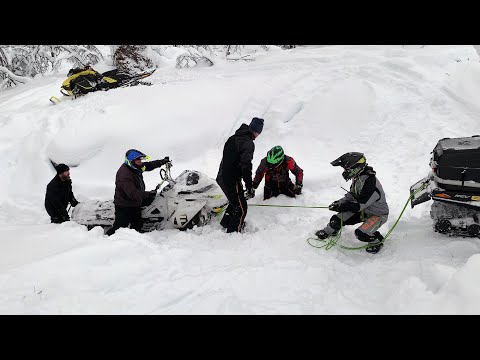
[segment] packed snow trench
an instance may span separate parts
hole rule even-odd
[[[270,148],[279,144],[304,170],[304,193],[294,200],[281,195],[263,202],[263,181],[250,204],[325,206],[344,195],[342,187],[349,188],[339,169],[329,163],[347,151],[363,152],[384,188],[390,209],[389,221],[379,230],[384,234],[393,226],[408,199],[410,186],[428,174],[430,153],[440,138],[480,135],[480,61],[473,46],[311,46],[257,53],[254,61],[219,62],[216,66],[186,69],[160,68],[148,79],[154,84],[88,94],[81,98],[52,105],[48,100],[51,95],[58,96],[64,73],[32,79],[28,84],[0,92],[0,314],[480,314],[480,238],[452,238],[434,232],[429,214],[431,202],[408,208],[378,254],[341,249],[338,245],[328,250],[311,247],[305,240],[328,222],[333,213],[327,209],[248,207],[246,232],[230,234],[223,232],[217,218],[207,225],[182,232],[171,229],[142,234],[124,228],[107,238],[101,228],[88,229],[76,223],[51,224],[44,207],[45,186],[55,176],[50,160],[70,164],[74,192],[77,200],[113,200],[115,175],[128,149],[136,148],[158,160],[168,155],[173,161],[172,176],[178,176],[184,169],[198,170],[215,179],[226,139],[242,124],[257,116],[266,119],[262,133],[255,141],[254,170]],[[339,243],[348,246],[363,246],[354,236],[355,225],[345,227]],[[147,189],[153,189],[160,179],[157,171],[143,173]]]

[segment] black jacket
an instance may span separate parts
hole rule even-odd
[[[45,198],[45,207],[53,222],[61,222],[70,220],[67,210],[67,207],[69,203],[74,207],[79,203],[75,198],[73,193],[71,180],[67,181],[62,181],[58,175],[56,175],[47,186]]]
[[[117,172],[116,177],[115,185],[114,204],[121,207],[138,207],[142,206],[142,202],[150,196],[149,192],[145,190],[145,184],[143,178],[142,171],[133,169],[126,164],[122,164]],[[165,164],[164,160],[154,160],[156,161],[145,162],[141,164],[144,166],[144,171],[150,171],[160,167]]]
[[[238,130],[227,140],[224,146],[222,160],[220,164],[217,180],[220,178],[227,187],[234,186],[235,182],[243,178],[243,180],[247,189],[252,188],[252,161],[255,148],[253,140],[253,134],[248,125],[242,124]]]

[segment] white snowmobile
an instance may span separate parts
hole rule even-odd
[[[439,140],[432,152],[430,163],[431,171],[428,176],[411,186],[410,193],[414,194],[411,200],[412,207],[432,199],[433,203],[431,207],[430,215],[434,222],[433,226],[434,231],[451,236],[480,237],[480,135],[470,137],[454,138],[444,138]]]
[[[198,171],[184,170],[174,181],[170,176],[168,162],[165,169],[160,168],[160,175],[162,182],[158,184],[157,189],[167,180],[168,185],[163,187],[151,204],[142,208],[142,217],[143,223],[142,232],[146,232],[168,228],[176,228],[181,230],[190,229],[195,225],[202,226],[210,222],[212,216],[222,213],[229,203],[223,192],[216,182],[205,174]],[[73,210],[71,219],[79,224],[86,225],[89,230],[96,226],[101,226],[106,230],[112,226],[115,218],[115,209],[113,200],[105,201],[92,200],[80,202]]]

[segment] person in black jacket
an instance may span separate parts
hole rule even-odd
[[[47,184],[45,199],[45,207],[47,212],[51,218],[51,222],[58,224],[70,220],[70,218],[67,209],[69,203],[74,207],[79,203],[75,198],[72,189],[72,184],[70,176],[70,170],[68,166],[64,164],[58,164],[56,168],[57,175]]]
[[[239,232],[243,229],[244,221],[247,211],[247,199],[254,198],[255,191],[252,185],[252,162],[255,147],[253,141],[262,132],[263,128],[264,120],[256,117],[254,117],[249,125],[243,124],[236,131],[226,142],[224,146],[222,158],[216,180],[230,202],[220,223],[223,227],[227,229],[227,233],[235,232]],[[246,189],[245,195],[241,181],[243,177]]]
[[[154,200],[156,196],[156,190],[146,191],[142,173],[145,171],[151,171],[171,161],[168,156],[161,160],[156,160],[148,162],[141,162],[150,158],[143,153],[134,149],[129,149],[126,154],[124,163],[120,167],[116,175],[114,200],[115,210],[115,220],[113,225],[105,234],[109,236],[112,235],[121,227],[130,227],[141,233],[143,223],[141,217],[141,207],[150,205]]]

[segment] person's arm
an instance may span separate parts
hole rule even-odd
[[[293,158],[290,157],[287,162],[288,169],[295,175],[296,179],[296,184],[303,184],[303,169],[300,168]]]
[[[78,202],[74,196],[74,195],[72,188],[70,193],[71,195],[69,201],[72,207],[73,207],[77,206],[79,202]]]
[[[242,177],[244,182],[247,189],[252,188],[252,163],[255,146],[253,141],[245,141],[240,152],[240,165],[242,173]]]
[[[168,162],[170,161],[168,156],[161,160],[155,160],[147,162],[143,162],[142,165],[142,166],[146,167],[144,169],[144,171],[151,171],[162,166]]]
[[[264,176],[267,171],[268,167],[267,168],[266,158],[262,159],[256,171],[256,174],[253,181],[253,188],[257,189],[262,180]]]

